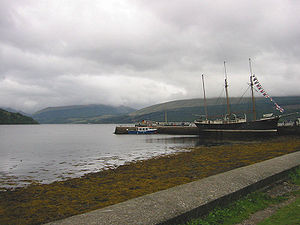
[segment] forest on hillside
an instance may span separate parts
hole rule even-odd
[[[0,109],[0,124],[8,124],[6,125],[13,124],[37,124],[39,123],[30,117],[26,116],[25,116],[19,113],[14,113],[6,111],[7,110]]]

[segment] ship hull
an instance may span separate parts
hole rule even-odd
[[[270,118],[258,120],[247,122],[240,122],[220,123],[216,124],[212,123],[207,123],[194,121],[199,130],[199,132],[251,132],[255,133],[262,132],[277,132],[277,125],[279,118],[280,117],[272,117],[274,118]]]

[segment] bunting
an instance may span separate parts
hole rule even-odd
[[[253,73],[253,81],[255,88],[256,86],[257,91],[261,93],[264,97],[270,100],[274,105],[275,106],[276,110],[280,111],[282,114],[284,111],[284,109],[275,102],[267,93],[263,88],[262,86],[255,75]]]

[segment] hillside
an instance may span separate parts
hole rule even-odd
[[[28,113],[26,113],[20,110],[12,109],[14,108],[4,107],[0,107],[2,109],[6,111],[14,113],[18,113],[25,116],[30,117],[32,117],[32,115]]]
[[[70,106],[56,107],[52,107],[46,108],[33,114],[33,118],[37,120],[38,122],[43,123],[88,123],[87,119],[94,118],[108,118],[112,116],[131,113],[136,110],[129,107],[122,106],[114,107],[115,106],[102,105],[98,105],[78,105]]]
[[[144,120],[163,121],[165,120],[165,112],[167,115],[167,120],[172,122],[185,121],[191,122],[205,114],[203,104],[203,99],[188,99],[186,100],[181,100],[163,103],[144,108],[140,110],[133,112],[128,115],[117,116],[108,118],[103,118],[96,120],[90,118],[89,123],[133,123]],[[246,98],[242,99],[238,98],[231,98],[231,112],[238,114],[246,114],[247,118],[251,119],[252,115],[250,112],[252,108],[250,99]],[[207,99],[208,111],[209,117],[212,119],[220,117],[226,113],[226,106],[224,98],[218,99]],[[300,96],[293,96],[291,97],[274,97],[277,103],[285,109],[285,113],[300,112]],[[261,97],[256,99],[256,109],[258,118],[260,118],[263,114],[268,113],[280,114],[275,109],[273,104],[267,99]]]
[[[184,121],[191,122],[200,117],[200,115],[204,115],[203,99],[188,99],[184,100],[180,100],[163,103],[151,106],[138,110],[123,106],[117,107],[102,105],[80,105],[60,107],[50,107],[37,112],[32,117],[41,123],[113,123],[135,123],[143,120],[164,121],[166,112],[167,116],[167,120],[174,122]],[[237,114],[246,114],[247,118],[251,119],[252,115],[250,112],[252,107],[250,98],[230,98],[231,107],[231,111]],[[209,118],[213,119],[219,117],[220,117],[226,113],[226,102],[224,98],[213,98],[207,100]],[[285,109],[285,113],[300,112],[300,96],[293,96],[291,97],[274,97],[274,100]],[[272,112],[276,114],[280,114],[275,109],[273,103],[262,97],[256,99],[256,106],[258,118],[260,118],[263,114]]]
[[[25,116],[19,113],[14,113],[6,111],[7,110],[0,109],[0,124],[37,124],[39,123],[30,117],[26,116]]]

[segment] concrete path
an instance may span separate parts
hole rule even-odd
[[[213,208],[226,203],[243,195],[281,179],[288,174],[291,170],[300,165],[300,151],[251,165],[236,169],[186,184],[177,186],[172,188],[147,195],[83,214],[74,216],[58,221],[48,223],[48,225],[71,225],[75,224],[79,225],[83,224],[120,225],[176,224],[184,220],[188,217],[196,217],[206,213]]]

